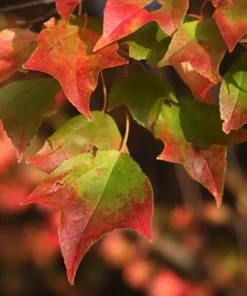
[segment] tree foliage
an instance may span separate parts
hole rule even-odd
[[[183,165],[190,176],[210,191],[220,207],[222,200],[226,166],[227,146],[247,141],[247,131],[242,127],[247,121],[247,55],[244,51],[222,77],[218,69],[227,52],[232,52],[238,43],[246,49],[247,19],[247,5],[245,0],[233,0],[211,1],[214,8],[213,16],[208,18],[202,15],[188,15],[189,0],[121,0],[107,0],[103,20],[86,16],[71,16],[77,5],[83,6],[78,0],[56,0],[56,6],[61,19],[51,19],[45,23],[45,28],[38,34],[29,30],[17,29],[4,29],[4,22],[0,27],[0,81],[5,83],[0,92],[0,116],[4,128],[16,149],[20,160],[24,151],[38,131],[43,119],[56,111],[56,99],[63,93],[81,114],[71,119],[49,137],[41,150],[35,155],[29,156],[27,162],[48,174],[47,178],[24,200],[22,204],[37,203],[54,206],[62,212],[59,233],[60,244],[66,267],[69,281],[73,283],[79,263],[91,245],[101,237],[114,229],[131,228],[151,241],[151,225],[153,210],[153,195],[151,183],[131,156],[127,147],[130,117],[164,143],[164,148],[158,159]],[[178,96],[176,89],[162,75],[162,67],[172,66],[191,91],[191,96]],[[114,120],[107,112],[122,105],[126,108],[126,133],[122,137]],[[102,111],[90,111],[90,99],[98,84],[100,74],[104,92],[104,105]],[[112,87],[107,98],[106,87],[102,70],[122,66],[122,75]],[[52,77],[47,78],[37,72],[36,79],[7,81],[13,74],[23,70],[44,72]],[[133,60],[141,65],[145,73],[128,73],[128,63]],[[219,105],[213,102],[210,90],[219,87]],[[150,5],[158,3],[158,9],[152,10]]]

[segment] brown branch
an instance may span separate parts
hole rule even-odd
[[[37,6],[53,4],[57,0],[35,0],[37,1],[30,2],[14,5],[7,6],[3,8],[0,8],[0,13],[12,12],[15,11],[29,8]]]

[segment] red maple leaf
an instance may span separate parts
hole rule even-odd
[[[214,14],[214,18],[228,47],[228,48],[231,53],[234,49],[237,43],[247,32],[247,4],[246,0],[222,0],[219,4]]]
[[[82,0],[56,0],[56,7],[58,12],[65,21],[68,21],[71,14],[75,8],[79,3]]]
[[[106,6],[104,13],[104,26],[103,35],[97,43],[94,50],[98,50],[103,47],[132,33],[148,22],[156,21],[160,26],[168,35],[172,35],[177,30],[181,24],[188,8],[189,4],[189,0],[178,0],[175,4],[173,0],[159,0],[159,3],[163,6],[158,10],[149,12],[143,8],[154,1],[150,0],[121,0],[123,1],[115,0],[108,0]]]
[[[213,19],[210,19],[204,22],[200,21],[193,21],[185,23],[177,30],[168,48],[168,50],[164,58],[160,61],[159,66],[164,66],[170,64],[175,64],[185,62],[189,62],[194,70],[214,83],[217,83],[221,78],[219,75],[218,71],[220,63],[223,58],[226,51],[226,45]]]
[[[95,157],[91,154],[87,153],[75,156],[63,163],[49,175],[49,177],[40,185],[36,189],[23,203],[39,203],[54,206],[61,211],[61,222],[59,230],[59,238],[62,252],[67,270],[68,280],[73,284],[77,268],[82,258],[94,242],[110,231],[121,228],[129,228],[138,232],[148,239],[151,240],[151,222],[153,209],[152,196],[152,188],[148,178],[144,175],[139,167],[128,155],[115,150],[99,151]]]
[[[118,44],[113,44],[93,54],[92,50],[99,37],[98,34],[88,29],[83,29],[77,26],[68,25],[61,22],[55,26],[44,29],[40,34],[38,40],[38,47],[28,61],[22,66],[26,69],[37,70],[48,73],[58,80],[62,86],[65,95],[76,108],[87,117],[90,117],[89,101],[91,93],[95,90],[98,82],[98,75],[100,70],[122,65],[127,62],[117,54]]]

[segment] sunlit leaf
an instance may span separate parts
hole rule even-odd
[[[67,270],[68,280],[73,284],[75,275],[79,264],[82,258],[94,242],[109,232],[121,228],[129,228],[135,230],[148,239],[151,240],[151,223],[153,208],[152,200],[153,196],[151,184],[138,165],[129,156],[118,151],[111,150],[109,151],[99,151],[95,157],[89,153],[82,154],[71,158],[63,163],[49,175],[47,179],[40,185],[29,196],[23,203],[39,203],[54,206],[61,211],[61,222],[59,230],[59,238],[62,252]]]
[[[68,21],[70,16],[75,8],[79,3],[82,0],[56,0],[56,7],[58,12],[61,16],[63,18],[67,21]]]
[[[156,21],[167,35],[172,35],[176,29],[177,30],[182,23],[189,5],[189,0],[179,0],[175,1],[171,0],[161,0],[157,1],[161,4],[161,9],[149,12],[143,8],[154,1],[150,0],[124,0],[120,1],[116,0],[108,0],[104,12],[104,25],[103,34],[95,46],[95,50],[98,50],[103,47],[134,32],[144,25],[149,22]]]
[[[221,129],[222,124],[218,108],[213,105],[206,104],[193,100],[183,98],[179,100],[175,99],[170,100],[167,104],[164,104],[161,112],[154,126],[154,135],[165,143],[165,148],[158,158],[166,161],[183,164],[190,176],[208,189],[214,196],[219,207],[222,200],[224,182],[226,166],[226,146],[235,143],[239,143],[247,140],[247,131],[243,129],[233,132],[227,136]]]
[[[220,63],[226,51],[226,45],[213,19],[210,19],[204,22],[196,21],[187,22],[183,24],[174,35],[166,54],[159,64],[160,66],[164,66],[170,63],[175,64],[184,62],[188,62],[196,72],[210,80],[211,82],[216,83],[221,79],[218,72]]]
[[[67,25],[60,22],[55,26],[47,28],[40,33],[38,41],[38,47],[28,61],[24,65],[25,69],[37,70],[48,73],[57,79],[60,83],[66,96],[77,109],[86,116],[90,118],[90,110],[89,106],[90,96],[97,86],[99,71],[103,69],[122,65],[127,62],[117,54],[118,47],[115,43],[95,53],[91,52],[100,35],[88,29],[84,29],[77,26]]]
[[[65,160],[75,155],[85,152],[90,152],[95,147],[102,150],[120,149],[122,138],[114,121],[111,117],[98,111],[92,112],[92,117],[90,121],[82,115],[77,116],[68,121],[50,137],[47,140],[43,147],[36,156],[30,158],[29,163],[48,173],[52,171]]]
[[[218,6],[215,12],[214,17],[224,39],[227,45],[230,52],[233,51],[237,43],[247,32],[247,0],[222,0]]]

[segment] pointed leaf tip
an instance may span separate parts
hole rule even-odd
[[[61,211],[61,222],[59,230],[59,239],[69,281],[73,285],[76,272],[81,260],[92,244],[106,234],[116,229],[122,229],[129,228],[141,234],[151,240],[151,224],[153,212],[153,194],[150,182],[137,164],[127,154],[112,150],[108,151],[98,151],[95,157],[90,153],[81,154],[73,157],[64,162],[53,171],[46,180],[31,193],[28,198],[28,202],[35,202],[54,206]]]
[[[233,51],[237,43],[247,32],[247,4],[246,0],[221,0],[214,14],[214,17],[222,35],[227,45],[229,52]]]
[[[71,103],[83,114],[87,117],[91,118],[89,104],[91,93],[95,90],[98,83],[98,75],[100,70],[120,66],[126,64],[126,60],[119,56],[117,52],[118,48],[117,44],[110,45],[95,53],[87,54],[91,52],[99,36],[96,32],[60,22],[55,26],[44,29],[40,34],[38,40],[38,46],[29,60],[24,65],[25,69],[35,70],[47,73],[51,75],[59,81],[63,89],[64,93]]]
[[[220,120],[219,111],[216,106],[211,105],[184,98],[181,98],[173,103],[172,100],[170,106],[164,105],[154,127],[154,134],[156,138],[160,139],[164,142],[165,146],[164,150],[158,158],[167,161],[182,164],[190,176],[201,184],[210,191],[215,198],[217,205],[221,205],[225,175],[226,163],[227,145],[246,141],[246,130],[242,129],[232,132],[227,136],[222,130],[222,121]]]
[[[104,27],[103,34],[94,47],[94,51],[98,50],[109,44],[110,44],[134,32],[144,25],[150,22],[157,22],[163,31],[169,35],[171,35],[179,28],[182,23],[189,5],[189,0],[158,0],[161,5],[160,9],[149,12],[144,8],[153,1],[151,0],[140,0],[136,1],[130,0],[108,0],[104,12]]]
[[[122,137],[115,122],[111,116],[107,114],[103,114],[99,111],[93,111],[91,120],[89,120],[82,115],[79,115],[73,118],[68,121],[50,137],[48,138],[43,147],[38,153],[38,154],[28,159],[28,163],[38,168],[47,173],[51,173],[57,166],[67,159],[75,155],[90,152],[93,146],[101,150],[119,150],[122,142]]]
[[[193,21],[185,23],[176,31],[166,53],[165,57],[158,63],[160,67],[167,65],[167,62],[174,64],[188,62],[195,71],[212,82],[217,84],[221,79],[219,72],[219,67],[220,63],[223,58],[227,48],[214,20],[210,19],[203,22],[201,21]]]
[[[60,16],[67,22],[69,21],[69,18],[72,13],[76,7],[82,0],[56,0],[56,8]]]

